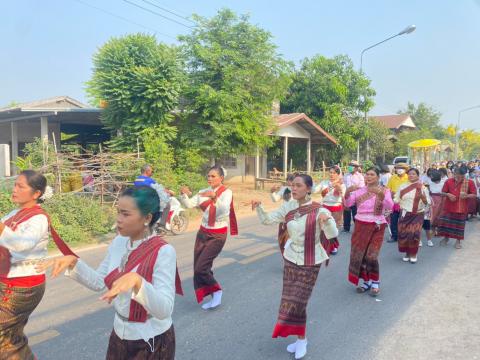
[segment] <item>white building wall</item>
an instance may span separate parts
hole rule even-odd
[[[8,144],[0,144],[0,177],[7,177],[11,175],[10,168],[10,148]]]
[[[277,136],[283,137],[287,136],[290,138],[299,138],[308,139],[310,138],[310,134],[304,129],[300,126],[296,124],[292,124],[288,126],[283,128],[279,128],[275,134]]]
[[[36,138],[40,138],[41,134],[40,129],[40,119],[34,119],[36,120],[22,121],[18,121],[17,125],[18,143],[28,143],[32,142]],[[7,123],[0,123],[0,144],[11,144],[11,122]],[[57,146],[60,146],[60,124],[49,121],[48,130],[49,140],[53,142],[52,133],[56,134],[55,135],[55,139]]]

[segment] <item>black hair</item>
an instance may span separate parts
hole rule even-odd
[[[293,173],[289,173],[288,175],[287,173],[287,177],[286,180],[289,181],[293,181],[294,177],[295,179],[296,173],[295,174]]]
[[[26,179],[28,186],[32,188],[33,192],[40,191],[41,194],[37,200],[37,203],[44,203],[42,202],[44,201],[39,198],[45,193],[47,185],[47,181],[45,177],[41,174],[40,173],[33,170],[24,170],[18,175],[20,176],[24,176]]]
[[[211,167],[208,172],[212,171],[212,170],[216,171],[219,176],[224,177],[224,172],[223,168],[219,165],[215,165]]]
[[[306,174],[296,174],[295,178],[296,177],[300,177],[307,187],[312,188],[313,186],[313,180],[311,176]]]
[[[125,196],[133,198],[139,210],[143,216],[152,215],[152,218],[149,224],[150,228],[159,220],[160,216],[160,200],[158,195],[156,191],[152,188],[148,186],[142,186],[140,187],[130,187],[126,189],[121,193],[121,197],[125,197]]]
[[[442,169],[441,167],[438,171],[441,173],[442,177],[448,177],[448,173],[447,169],[442,167]]]
[[[380,171],[378,167],[376,166],[371,166],[373,167],[369,167],[366,171],[365,173],[369,171],[374,171],[378,177],[379,175],[380,177]]]
[[[435,169],[431,167],[427,169],[426,174],[428,177],[431,177],[431,172]]]
[[[430,177],[431,181],[437,183],[441,181],[442,173],[438,170],[433,169],[430,174]]]
[[[334,166],[332,167],[331,167],[329,171],[334,170],[336,174],[340,175],[341,171],[339,167],[338,166]]]
[[[465,165],[461,165],[463,166],[456,167],[454,171],[456,175],[457,174],[462,175],[466,175],[468,171],[468,169]]]
[[[391,172],[389,167],[386,165],[382,165],[380,168],[380,172],[383,173],[389,173]],[[367,170],[368,172],[368,169]]]
[[[419,175],[419,170],[416,168],[412,168],[414,167],[410,168],[409,168],[407,172],[407,174],[411,172],[412,171],[414,171],[417,175],[418,177]]]

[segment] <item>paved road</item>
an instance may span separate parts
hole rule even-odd
[[[195,233],[190,233],[168,239],[177,250],[180,270],[186,295],[176,299],[174,318],[177,340],[177,360],[200,360],[293,359],[284,349],[291,339],[271,339],[271,334],[276,318],[281,294],[282,278],[281,260],[275,240],[276,227],[260,225],[256,217],[240,220],[240,237],[230,238],[216,265],[216,276],[224,288],[223,305],[216,310],[205,312],[195,303],[192,285],[192,251]],[[427,284],[435,280],[455,250],[451,247],[422,248],[417,265],[403,263],[395,244],[385,243],[381,255],[382,294],[376,299],[364,294],[356,294],[353,287],[346,281],[350,237],[342,233],[340,251],[327,268],[322,267],[308,310],[308,326],[309,351],[307,359],[321,360],[371,359],[375,348],[383,346],[377,341],[405,313]],[[30,341],[40,360],[89,359],[104,359],[114,314],[109,306],[98,300],[99,295],[83,288],[72,280],[63,277],[48,282],[46,295],[27,326]],[[81,252],[81,257],[92,265],[97,265],[105,254],[106,246]]]

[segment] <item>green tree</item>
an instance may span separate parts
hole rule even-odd
[[[464,159],[469,160],[479,157],[480,153],[480,133],[476,131],[471,129],[463,130],[459,135],[459,147],[461,150]]]
[[[449,134],[453,129],[449,127],[445,129],[440,123],[441,113],[421,101],[418,105],[408,102],[407,106],[405,109],[397,111],[400,114],[409,114],[416,126],[416,130],[403,131],[397,136],[398,140],[394,146],[396,155],[406,155],[408,152],[408,143],[419,139],[432,138],[440,140],[447,139],[449,138]]]
[[[284,95],[289,83],[290,65],[278,54],[270,33],[250,23],[247,15],[238,16],[230,10],[224,8],[215,16],[209,19],[198,16],[193,16],[198,25],[191,34],[178,37],[182,43],[188,70],[188,88],[186,92],[186,110],[181,127],[182,142],[199,149],[205,155],[213,157],[228,153],[233,154],[252,151],[257,146],[264,147],[270,145],[272,140],[267,134],[272,128],[271,112],[272,104],[275,99],[280,100]]]
[[[115,130],[118,136],[114,137],[111,144],[116,150],[136,150],[137,140],[144,129],[169,124],[172,120],[171,112],[177,106],[184,79],[180,54],[177,48],[157,42],[154,36],[143,34],[133,34],[118,38],[112,38],[100,48],[93,58],[93,76],[87,84],[87,91],[95,104],[104,107],[102,115],[102,121],[108,129]]]
[[[304,112],[338,140],[341,145],[336,151],[336,157],[338,158],[356,149],[357,139],[368,136],[370,127],[363,122],[361,113],[369,110],[373,105],[373,97],[376,93],[370,86],[370,80],[354,69],[352,61],[345,54],[329,58],[319,55],[303,60],[300,67],[295,73],[286,98],[282,103],[282,112]],[[327,150],[332,157],[332,149]]]

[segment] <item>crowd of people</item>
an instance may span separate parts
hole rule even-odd
[[[331,258],[340,251],[339,231],[352,232],[348,280],[356,286],[356,292],[377,296],[380,292],[380,271],[379,256],[387,229],[391,235],[388,241],[397,243],[403,261],[415,264],[418,260],[422,229],[426,231],[427,245],[432,247],[434,236],[442,237],[440,244],[445,245],[452,239],[456,239],[455,247],[460,250],[468,217],[478,216],[480,180],[479,163],[454,163],[436,164],[422,172],[405,164],[396,164],[392,175],[387,167],[364,169],[353,160],[344,174],[339,167],[331,167],[328,179],[315,183],[310,175],[293,173],[287,177],[286,186],[272,188],[272,201],[281,203],[276,210],[267,212],[259,200],[248,202],[264,225],[278,224],[278,242],[283,261],[283,287],[277,321],[271,337],[297,336],[296,341],[286,347],[299,360],[307,354],[306,311],[322,263],[328,264]],[[176,250],[155,233],[154,226],[160,218],[166,202],[174,193],[153,181],[151,166],[144,166],[134,186],[125,190],[118,200],[117,233],[100,265],[94,270],[64,243],[52,227],[49,216],[40,206],[48,194],[45,176],[31,170],[23,171],[16,180],[11,198],[18,208],[0,219],[0,359],[35,359],[23,330],[29,317],[44,296],[47,269],[51,268],[53,277],[63,274],[93,291],[104,292],[101,299],[113,304],[115,311],[112,331],[107,348],[107,359],[155,359],[170,360],[175,358],[175,334],[172,318],[175,294],[184,294],[176,265]],[[224,185],[225,172],[221,166],[214,166],[209,170],[207,178],[209,187],[194,194],[185,186],[181,188],[180,200],[187,208],[198,207],[203,213],[193,250],[194,266],[193,285],[197,302],[207,312],[221,305],[223,290],[212,270],[213,264],[225,245],[227,234],[238,235],[238,229],[233,203],[233,192]],[[63,256],[51,259],[47,257],[47,245],[50,233]],[[319,201],[312,200],[312,194],[318,194]]]

